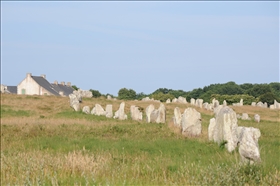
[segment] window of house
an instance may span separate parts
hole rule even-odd
[[[25,89],[22,89],[21,92],[23,94],[25,94]]]

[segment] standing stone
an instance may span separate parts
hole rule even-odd
[[[160,103],[160,106],[158,110],[159,110],[159,116],[157,120],[157,123],[165,123],[166,119],[166,110],[164,104]]]
[[[258,124],[260,121],[260,115],[256,114],[254,115],[254,119]]]
[[[151,122],[151,118],[150,117],[153,110],[155,110],[155,108],[153,104],[152,104],[148,106],[145,111],[146,113],[146,117],[147,123],[150,123]]]
[[[191,105],[195,105],[196,101],[194,98],[190,98],[192,99],[190,101]]]
[[[242,106],[243,106],[243,99],[241,99],[239,105]]]
[[[181,125],[182,115],[180,111],[179,107],[176,107],[174,110],[174,125],[178,127],[182,126]]]
[[[105,111],[106,115],[104,115],[108,118],[112,118],[113,116],[113,112],[112,105],[110,104],[108,105],[106,105],[106,107]]]
[[[210,121],[210,123],[208,127],[208,135],[209,141],[213,141],[214,140],[213,135],[214,135],[214,131],[216,123],[216,119],[215,118],[211,118]]]
[[[225,99],[223,102],[223,106],[227,106],[227,103]]]
[[[207,105],[207,110],[213,111],[214,110],[213,105],[212,103]]]
[[[263,103],[262,102],[258,102],[257,105],[259,107],[263,107]]]
[[[90,107],[88,106],[84,106],[82,110],[82,112],[87,113],[85,114],[90,114]]]
[[[124,111],[125,105],[125,104],[123,101],[120,105],[119,109],[115,112],[114,120],[115,119],[126,120],[127,118],[127,116]]]
[[[107,95],[107,99],[110,100],[113,98],[109,95]]]
[[[95,115],[99,116],[104,115],[106,115],[106,112],[105,111],[100,104],[95,104],[95,110],[96,108]]]
[[[267,108],[268,106],[266,102],[263,104],[263,108]]]
[[[275,99],[274,101],[274,105],[275,109],[280,109],[280,103],[278,103]]]
[[[141,121],[142,119],[142,112],[139,111],[139,107],[138,107],[134,105],[133,104],[130,108],[131,116],[132,120],[134,120]]]
[[[91,109],[91,114],[94,115],[96,115],[96,108],[94,106],[92,110]]]
[[[222,105],[217,106],[215,109],[214,107],[214,113],[216,117],[220,111],[224,106]]]
[[[197,99],[196,102],[196,106],[199,106],[197,107],[202,108],[203,103],[203,99]]]
[[[251,105],[252,106],[256,106],[256,102],[252,102]]]
[[[69,95],[70,101],[70,105],[75,111],[79,111],[80,109],[80,103],[76,95],[75,94],[71,94]]]
[[[275,110],[275,105],[270,105],[270,107],[269,108],[273,110],[274,108]]]
[[[203,108],[207,110],[208,104],[208,102],[204,102],[206,103],[203,103]]]
[[[193,108],[187,108],[184,112],[182,116],[181,127],[182,125],[182,134],[185,136],[198,136],[200,135],[202,131],[201,118],[201,114],[198,112]]]
[[[181,96],[179,96],[177,102],[182,103],[187,103],[186,98],[185,98]]]
[[[226,106],[222,108],[221,108],[216,117],[216,125],[214,130],[214,134],[213,136],[214,142],[216,142],[219,144],[226,142],[225,146],[229,152],[231,152],[236,148],[238,140],[237,131],[237,126],[238,128],[236,114],[230,107]]]
[[[245,163],[249,163],[251,164],[255,162],[259,162],[261,161],[260,156],[258,141],[258,140],[261,135],[260,130],[256,128],[250,127],[238,127],[237,130],[238,136],[239,152],[241,159],[242,162]]]
[[[220,106],[219,101],[214,99],[214,101],[213,105],[214,109]],[[213,101],[212,100],[212,102],[213,102]]]
[[[82,94],[80,90],[81,89],[77,90],[74,90],[73,92],[74,96],[75,94],[77,98],[80,103],[82,102]]]
[[[172,101],[172,103],[177,103],[178,101],[177,97],[176,99],[175,97]]]
[[[250,120],[250,118],[247,113],[243,113],[241,119],[244,120]]]
[[[168,100],[167,98],[166,103],[170,103],[171,102],[169,98]]]

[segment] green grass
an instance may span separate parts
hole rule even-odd
[[[147,123],[128,120],[122,121],[102,116],[87,115],[81,112],[75,112],[71,109],[60,110],[54,114],[43,117],[35,112],[26,110],[26,114],[13,110],[10,105],[1,105],[1,116],[3,110],[5,114],[1,121],[1,184],[6,185],[247,185],[280,185],[280,164],[279,160],[280,144],[279,123],[270,121],[262,121],[258,123],[251,121],[238,120],[238,126],[252,126],[260,129],[262,135],[259,140],[262,163],[254,165],[239,165],[239,150],[229,153],[217,144],[208,141],[207,132],[209,121],[214,115],[202,113],[202,130],[203,134],[199,137],[184,137],[166,124]],[[41,104],[42,108],[34,107],[40,110],[51,108],[51,105]]]

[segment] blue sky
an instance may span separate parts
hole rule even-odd
[[[133,89],[138,93],[142,92],[149,94],[159,88],[167,88],[186,91],[216,83],[225,83],[232,80],[238,84],[249,83],[262,83],[279,82],[279,2],[159,2],[72,2],[5,2],[1,1],[1,84],[10,85],[16,85],[22,81],[28,72],[38,76],[45,73],[48,81],[69,82],[85,90],[91,89],[98,90],[104,94],[108,93],[116,95],[121,88]]]

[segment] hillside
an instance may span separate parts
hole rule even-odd
[[[261,165],[247,166],[239,166],[239,152],[228,153],[223,147],[208,141],[207,132],[209,121],[213,116],[212,112],[195,107],[196,110],[202,114],[202,136],[192,138],[183,136],[172,125],[173,109],[178,106],[182,112],[188,107],[193,107],[189,104],[182,104],[176,103],[166,104],[167,124],[147,123],[143,121],[134,121],[130,119],[123,121],[107,118],[103,116],[87,115],[81,112],[74,112],[69,105],[69,99],[65,97],[16,95],[1,94],[1,181],[3,185],[22,185],[27,184],[36,185],[40,184],[44,185],[121,185],[201,185],[238,185],[242,184],[257,185],[279,185],[280,181],[279,143],[280,139],[279,128],[279,110],[272,110],[265,108],[247,106],[239,107],[230,106],[239,114],[246,112],[252,118],[254,114],[259,114],[262,122],[258,123],[252,121],[238,120],[238,126],[252,126],[260,129],[261,137],[259,141],[262,161]],[[97,102],[104,108],[107,104],[112,104],[114,112],[119,108],[120,100],[113,101],[102,98],[84,98],[81,107],[88,105],[92,109]],[[144,109],[151,103],[158,107],[159,102],[126,101],[125,110],[129,117],[129,110],[131,105],[136,105]]]

